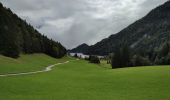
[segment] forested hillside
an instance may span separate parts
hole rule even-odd
[[[89,48],[89,46],[88,45],[84,43],[85,44],[82,44],[78,46],[77,47],[72,49],[73,50],[69,50],[69,52],[74,53],[87,53]]]
[[[164,4],[154,9],[146,16],[132,24],[123,30],[116,34],[112,35],[109,37],[105,39],[90,47],[88,54],[107,55],[110,53],[115,52],[115,50],[120,44],[125,43],[130,47],[131,47],[134,52],[141,53],[141,52],[146,53],[153,53],[157,51],[161,46],[167,42],[169,42],[170,36],[170,1],[169,1]]]
[[[4,54],[3,55],[15,58],[19,57],[19,54],[22,53],[28,53],[26,54],[35,53],[44,53],[56,58],[59,58],[64,56],[66,52],[66,49],[58,42],[52,41],[54,40],[49,39],[45,36],[41,34],[29,24],[25,21],[24,21],[11,11],[10,9],[3,7],[3,6],[0,2],[0,54]]]

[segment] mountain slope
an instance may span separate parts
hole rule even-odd
[[[88,52],[88,54],[94,54],[103,55],[107,55],[107,54],[115,51],[115,47],[116,49],[123,41],[137,52],[142,51],[151,51],[157,49],[162,44],[166,41],[169,41],[170,35],[170,1],[169,1],[164,4],[154,9],[147,15],[141,19],[132,24],[123,30],[116,34],[112,35],[109,37],[91,46]]]
[[[89,46],[88,45],[84,43],[85,44],[82,44],[71,50],[68,52],[75,53],[87,53],[89,48]]]
[[[18,57],[20,53],[45,53],[53,57],[57,57],[58,58],[64,56],[66,52],[66,49],[59,43],[49,39],[45,36],[42,35],[30,25],[25,22],[27,21],[24,21],[21,19],[9,9],[4,7],[3,6],[0,2],[0,54],[2,54],[6,56],[17,58]]]

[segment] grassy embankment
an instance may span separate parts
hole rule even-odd
[[[63,62],[67,60],[69,58],[64,57],[63,59],[56,59],[48,56],[44,54],[32,54],[30,55],[21,55],[20,58],[16,59],[8,58],[10,57],[5,57],[0,55],[0,74],[9,73],[14,73],[25,72],[34,71],[41,70],[49,65],[58,63],[59,62]]]

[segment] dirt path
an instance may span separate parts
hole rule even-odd
[[[27,72],[21,73],[15,73],[11,74],[13,73],[9,74],[1,74],[0,77],[3,77],[14,76],[27,75],[41,73],[51,71],[53,67],[60,65],[69,63],[71,61],[76,61],[80,59],[75,59],[77,60],[64,61],[66,62],[54,64],[46,67],[45,69],[38,71]]]

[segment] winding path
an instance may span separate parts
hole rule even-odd
[[[27,75],[40,73],[47,72],[51,71],[53,67],[60,65],[69,63],[71,61],[76,61],[80,59],[75,59],[77,60],[73,60],[62,62],[64,63],[59,63],[48,66],[44,69],[39,71],[25,72],[21,73],[17,73],[5,74],[0,74],[0,77],[3,77],[14,76]]]

